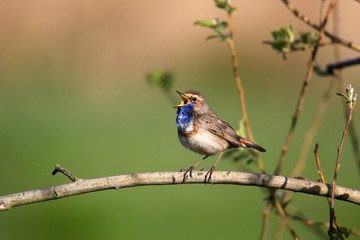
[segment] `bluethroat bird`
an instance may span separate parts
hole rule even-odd
[[[178,130],[178,136],[181,143],[184,147],[200,154],[205,155],[202,159],[185,171],[183,181],[184,183],[187,173],[192,178],[192,172],[197,165],[210,156],[220,154],[212,168],[206,173],[204,182],[209,182],[216,166],[224,151],[230,148],[245,148],[250,147],[262,152],[267,151],[260,146],[238,135],[234,129],[229,124],[210,109],[207,101],[203,95],[199,92],[194,90],[190,90],[183,93],[176,91],[181,97],[182,101],[179,105],[175,106],[177,109],[177,115],[176,122]]]

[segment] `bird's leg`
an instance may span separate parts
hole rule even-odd
[[[213,172],[215,170],[216,166],[218,163],[218,162],[220,159],[223,153],[224,152],[221,152],[218,157],[215,163],[211,169],[207,172],[205,176],[204,183],[208,183],[207,182],[209,183]]]
[[[186,178],[187,173],[189,173],[189,175],[192,179],[192,172],[197,165],[198,165],[204,160],[211,155],[208,155],[206,156],[193,165],[188,169],[186,170],[183,176],[183,180],[182,183],[184,183]]]

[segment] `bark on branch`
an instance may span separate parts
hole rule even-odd
[[[111,189],[119,189],[129,187],[152,185],[169,185],[182,184],[183,176],[184,172],[152,172],[148,173],[140,173],[128,175],[123,175],[91,179],[81,179],[71,183],[34,190],[27,191],[10,195],[0,196],[0,210],[7,210],[13,207],[33,203],[57,199],[70,196],[97,191]],[[331,185],[302,179],[290,178],[283,176],[279,176],[242,172],[220,171],[215,171],[212,176],[211,180],[211,184],[224,184],[245,185],[287,190],[325,197],[330,197],[331,191]],[[339,186],[335,186],[335,199],[346,201],[360,205],[360,191]],[[203,184],[204,178],[206,171],[193,171],[193,178],[187,178],[185,184]]]

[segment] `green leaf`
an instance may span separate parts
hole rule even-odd
[[[350,233],[350,229],[345,227],[341,227],[340,232],[340,233],[346,237],[347,239],[349,237]]]
[[[225,33],[227,34],[222,34],[220,35],[220,39],[221,41],[225,41],[229,40],[230,36],[230,33]]]
[[[239,123],[239,127],[237,131],[236,131],[238,135],[243,137],[245,138],[247,137],[246,130],[243,119],[241,119]]]
[[[195,20],[194,25],[197,25],[205,27],[209,27],[209,28],[213,27],[214,23],[214,21],[206,20],[199,20],[201,21],[196,21]]]
[[[221,33],[228,27],[228,23],[224,21],[223,21],[219,23],[213,27],[214,29],[217,33]]]
[[[237,8],[233,7],[230,7],[230,11],[233,13],[237,11]]]
[[[206,38],[206,40],[208,40],[216,38],[220,38],[221,41],[225,41],[229,39],[230,35],[230,33],[224,33],[225,29],[228,27],[228,23],[224,21],[220,22],[219,21],[217,18],[214,19],[210,21],[197,21],[194,23],[195,25],[204,26],[212,29],[218,34],[216,35],[212,35]]]
[[[214,0],[215,3],[217,7],[221,9],[225,9],[228,13],[232,13],[236,11],[236,8],[232,6],[230,0]]]
[[[348,238],[350,234],[350,229],[345,227],[340,227],[340,229],[338,230],[334,228],[333,228],[330,230],[329,230],[328,234],[331,240],[342,240],[345,238],[343,237]]]
[[[341,96],[347,99],[347,98],[344,94],[340,93],[336,93],[336,95]]]
[[[218,8],[225,9],[227,5],[227,1],[225,0],[214,0],[215,3]]]
[[[313,32],[299,32],[299,36],[297,39],[295,36],[295,29],[294,25],[288,25],[290,26],[281,27],[276,30],[271,32],[272,38],[273,36],[273,41],[265,41],[262,43],[266,44],[271,45],[273,49],[283,54],[283,58],[286,59],[286,54],[292,51],[301,50],[312,49],[317,44],[317,40],[318,36],[316,32],[312,31]]]
[[[299,42],[303,45],[308,45],[309,48],[314,48],[317,42],[318,36],[317,32],[313,31],[309,32],[299,32]]]
[[[174,81],[174,74],[170,72],[166,71],[155,70],[147,74],[146,81],[153,87],[159,87],[164,89],[165,90],[169,91],[173,85]]]
[[[289,26],[280,28],[276,30],[271,32],[271,34],[273,37],[273,42],[267,41],[263,43],[269,44],[276,50],[282,52],[288,52],[290,49],[291,43],[295,42],[294,41],[294,26],[292,25]]]
[[[212,35],[210,36],[209,36],[205,39],[208,40],[215,39],[216,38],[220,38],[220,36],[218,35]]]

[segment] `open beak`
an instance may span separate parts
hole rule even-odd
[[[175,91],[181,96],[182,100],[180,104],[176,106],[173,107],[175,108],[185,106],[187,105],[190,100],[182,93],[178,91]]]

